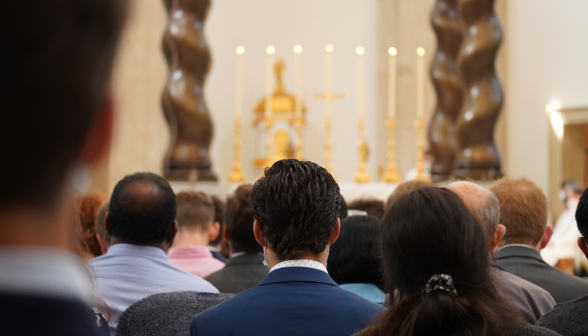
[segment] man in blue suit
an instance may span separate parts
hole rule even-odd
[[[381,307],[339,287],[327,273],[326,266],[330,245],[337,240],[340,230],[339,210],[340,202],[339,186],[325,169],[314,163],[289,159],[276,162],[255,184],[250,194],[250,202],[255,214],[253,229],[257,242],[264,247],[264,253],[270,272],[260,284],[194,317],[191,324],[191,336],[260,335],[297,335],[348,336],[364,328],[382,311]]]

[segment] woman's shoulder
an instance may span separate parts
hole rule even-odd
[[[542,327],[527,325],[515,329],[509,332],[505,333],[505,336],[561,336],[560,334],[554,331]]]

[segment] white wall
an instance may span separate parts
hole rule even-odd
[[[235,48],[240,45],[245,46],[244,65],[244,88],[243,167],[248,180],[254,180],[260,175],[253,167],[254,151],[253,110],[264,93],[266,46],[271,45],[276,46],[276,59],[283,58],[286,62],[285,85],[287,92],[294,93],[294,45],[299,44],[303,46],[303,100],[307,108],[308,124],[305,137],[305,154],[307,159],[322,164],[323,160],[324,122],[323,101],[312,98],[313,93],[324,92],[324,49],[327,44],[334,45],[333,92],[345,94],[345,99],[333,102],[333,160],[335,172],[340,181],[351,181],[357,166],[356,47],[361,45],[365,48],[366,136],[372,152],[369,168],[373,180],[376,176],[377,129],[384,126],[376,124],[377,46],[377,0],[219,0],[214,1],[205,27],[207,39],[213,54],[213,65],[206,84],[206,98],[215,124],[215,134],[211,151],[215,171],[224,182],[231,171],[233,134],[235,59]]]
[[[553,190],[548,190],[549,180],[549,123],[544,107],[556,98],[563,107],[588,106],[588,14],[588,0],[509,0],[508,5],[508,29],[507,33],[508,53],[508,75],[509,83],[506,99],[508,106],[508,143],[509,174],[515,177],[525,176],[535,181],[547,192],[558,192]]]

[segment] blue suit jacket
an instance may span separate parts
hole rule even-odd
[[[289,267],[272,271],[258,286],[243,292],[219,305],[199,314],[192,319],[190,336],[263,335],[294,335],[349,336],[367,326],[377,314],[383,311],[382,307],[341,288],[323,271],[301,267]]]

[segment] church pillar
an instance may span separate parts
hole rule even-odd
[[[493,180],[502,176],[500,155],[494,140],[494,132],[497,120],[500,113],[503,101],[503,94],[501,85],[495,73],[495,60],[502,38],[502,31],[498,20],[494,12],[494,6],[495,0],[458,0],[458,10],[462,26],[463,40],[457,59],[457,64],[463,84],[464,99],[460,114],[455,125],[456,140],[459,147],[454,175],[457,179]]]
[[[211,168],[209,150],[213,134],[213,126],[211,117],[204,98],[204,82],[211,65],[211,55],[203,31],[204,21],[209,11],[211,0],[163,0],[169,13],[169,23],[166,29],[163,40],[163,50],[170,67],[169,76],[162,98],[162,107],[171,131],[171,141],[164,160],[164,176],[170,180],[183,180],[216,181],[217,179]]]
[[[431,176],[434,182],[447,180],[454,168],[457,146],[454,135],[454,124],[462,105],[462,94],[461,81],[457,72],[456,59],[462,40],[462,33],[457,12],[457,0],[438,0],[435,5],[431,17],[431,22],[437,38],[437,49],[431,64],[430,73],[435,88],[437,99],[437,104],[429,125],[428,133],[430,148],[433,158],[433,164],[431,170]]]

